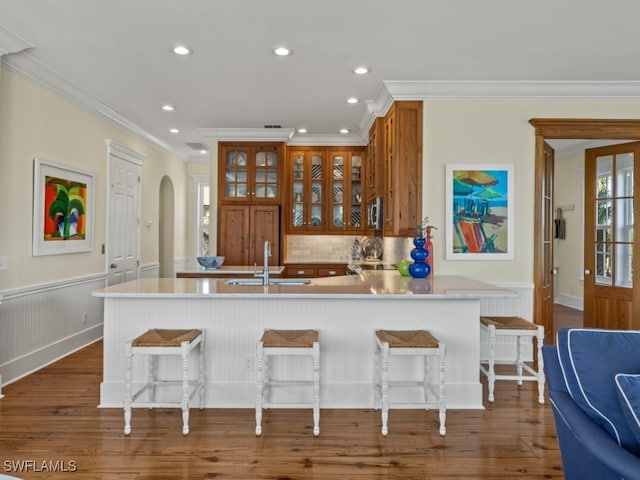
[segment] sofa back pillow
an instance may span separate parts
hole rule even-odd
[[[568,391],[574,400],[584,412],[604,429],[624,448],[636,454],[640,454],[640,440],[635,436],[619,402],[615,378],[617,373],[640,374],[640,335],[640,331],[620,331],[573,328],[559,329],[557,336],[558,355]]]
[[[640,375],[620,374],[616,374],[615,379],[619,400],[626,418],[638,442],[640,442]]]

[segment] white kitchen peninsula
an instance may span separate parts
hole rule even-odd
[[[482,408],[482,387],[478,378],[480,299],[511,299],[519,294],[510,290],[458,276],[441,276],[420,280],[401,276],[395,271],[366,271],[359,275],[314,279],[307,285],[244,286],[227,284],[228,280],[180,278],[174,279],[145,278],[94,291],[94,296],[104,297],[104,370],[100,402],[101,407],[122,407],[124,364],[124,343],[150,328],[197,328],[206,330],[207,407],[229,407],[252,408],[255,401],[255,377],[253,369],[255,345],[265,328],[292,329],[319,329],[321,348],[321,408],[373,408],[373,329],[428,329],[447,346],[446,384],[448,408]],[[408,358],[406,364],[396,364],[392,371],[396,378],[419,372],[420,366]],[[283,374],[305,375],[307,365],[276,364],[273,369]],[[159,366],[166,374],[180,376],[179,366],[167,363]],[[144,382],[144,365],[140,362],[134,381]]]

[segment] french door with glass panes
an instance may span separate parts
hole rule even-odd
[[[640,142],[635,142],[585,150],[585,194],[584,323],[585,327],[612,329],[640,329],[640,305],[638,292],[635,288],[639,281],[638,255],[633,255],[636,250],[635,219],[635,206],[640,204],[640,193],[637,188],[639,171],[636,164],[640,159]]]

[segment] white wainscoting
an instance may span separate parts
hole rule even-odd
[[[498,283],[492,282],[494,285],[516,291],[520,294],[517,298],[511,299],[485,299],[481,300],[481,315],[506,316],[518,316],[530,321],[533,319],[533,290],[534,288],[532,284],[511,283]],[[506,337],[498,337],[496,340],[496,360],[510,360],[516,358],[516,352],[515,345],[512,338]],[[485,361],[488,357],[488,336],[481,331],[480,336],[480,358]],[[523,344],[525,345],[523,354],[526,361],[532,361],[532,344],[531,340],[524,339]]]
[[[106,274],[71,279],[14,290],[0,292],[0,374],[6,385],[51,363],[101,338],[103,334],[103,299],[91,296],[92,291],[105,286]]]

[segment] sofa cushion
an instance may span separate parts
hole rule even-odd
[[[570,395],[585,413],[609,433],[621,446],[634,453],[640,454],[640,439],[636,438],[619,402],[615,378],[617,373],[640,374],[640,357],[637,353],[640,348],[640,331],[620,331],[572,328],[559,329],[557,336],[558,354],[564,378]]]
[[[616,374],[615,380],[620,403],[629,424],[639,443],[640,441],[640,375],[620,374]]]

